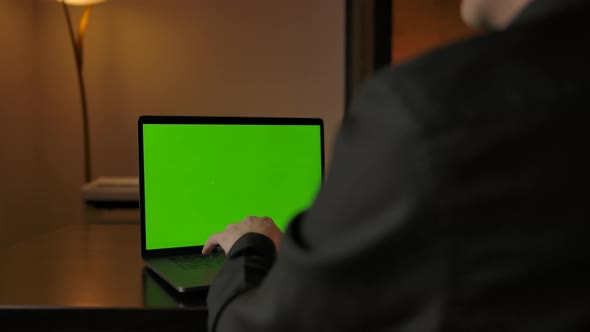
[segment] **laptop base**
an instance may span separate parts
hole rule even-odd
[[[178,264],[174,260],[175,257],[164,257],[160,258],[155,258],[143,259],[146,266],[179,292],[187,292],[203,290],[209,287],[217,273],[221,268],[222,264],[215,266],[211,266],[187,269]],[[195,257],[201,256],[203,255],[195,255]]]

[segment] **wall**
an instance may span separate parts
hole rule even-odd
[[[40,201],[37,190],[39,183],[39,151],[40,147],[38,132],[39,122],[35,117],[36,102],[38,98],[35,78],[36,72],[35,60],[36,46],[36,34],[35,7],[33,1],[0,0],[0,246],[20,239],[23,233],[34,233],[50,229],[48,219],[38,219],[36,212],[44,209],[46,205]]]
[[[461,0],[393,0],[392,12],[393,27],[392,36],[392,56],[394,64],[410,59],[415,56],[437,47],[474,35],[475,31],[467,27],[462,21],[460,15],[460,6]]]
[[[344,2],[307,0],[198,0],[116,0],[97,5],[93,10],[85,42],[85,75],[88,89],[93,177],[137,175],[136,120],[140,114],[281,116],[322,117],[326,122],[327,156],[331,156],[331,143],[344,110]],[[43,231],[78,220],[81,213],[79,191],[83,176],[82,165],[81,119],[74,61],[61,6],[54,1],[38,0],[0,0],[0,49],[14,48],[13,54],[0,58],[0,69],[9,69],[10,76],[1,76],[0,89],[10,97],[0,99],[0,110],[16,118],[14,123],[1,125],[27,138],[10,139],[14,146],[2,146],[2,158],[12,150],[23,151],[18,160],[0,166],[1,181],[10,181],[12,187],[0,190],[0,226],[13,229],[8,237],[2,230],[0,243],[9,243],[38,231],[44,222]],[[40,205],[29,219],[17,217],[35,194]],[[11,192],[24,181],[30,184],[11,197]],[[15,219],[36,220],[32,225],[15,224]],[[82,11],[79,7],[72,12],[76,21]]]

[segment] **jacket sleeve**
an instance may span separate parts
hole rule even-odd
[[[221,313],[226,305],[234,298],[258,286],[274,263],[276,252],[275,244],[266,236],[256,233],[248,233],[239,238],[228,253],[224,264],[209,292],[208,300],[208,309],[210,313]],[[216,320],[220,315],[210,315],[208,324],[211,331],[216,324]]]
[[[438,322],[443,294],[444,257],[435,233],[431,203],[433,181],[423,129],[409,107],[411,103],[393,92],[390,72],[386,71],[368,80],[344,121],[336,144],[333,162],[327,180],[311,208],[290,223],[274,263],[275,251],[270,240],[250,234],[243,236],[228,255],[226,263],[211,287],[208,297],[210,331],[370,331],[385,330],[408,331],[431,331]]]

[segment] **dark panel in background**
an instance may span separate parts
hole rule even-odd
[[[392,0],[346,0],[346,68],[345,95],[347,109],[351,98],[365,79],[378,69],[391,64],[392,22]]]

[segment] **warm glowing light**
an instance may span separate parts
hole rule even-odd
[[[100,3],[105,1],[107,0],[56,0],[59,2],[64,2],[69,5],[84,6],[92,5]]]

